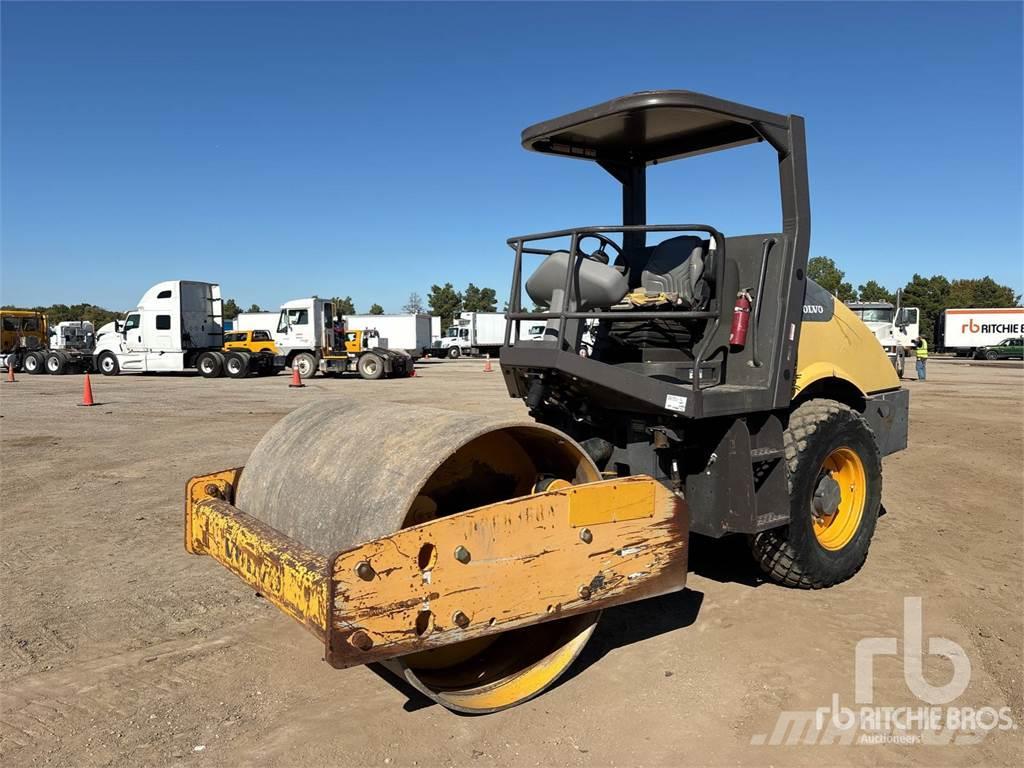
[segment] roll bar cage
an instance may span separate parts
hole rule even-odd
[[[792,396],[791,380],[800,332],[810,234],[810,209],[804,122],[801,116],[774,113],[687,90],[637,92],[527,127],[521,134],[522,145],[527,150],[596,162],[622,185],[622,225],[582,227],[513,237],[506,242],[517,254],[506,326],[505,347],[520,344],[518,329],[521,320],[558,320],[559,338],[565,340],[567,321],[584,319],[639,320],[705,319],[715,324],[695,351],[695,369],[718,350],[707,349],[731,310],[730,298],[721,294],[726,261],[726,239],[715,227],[699,224],[675,225],[647,225],[646,170],[650,165],[758,142],[767,142],[777,153],[782,218],[780,239],[770,235],[763,240],[759,264],[744,265],[751,287],[756,281],[755,318],[760,318],[766,298],[779,317],[760,351],[754,338],[754,364],[764,364],[767,377],[757,386],[768,408],[787,408]],[[646,247],[648,232],[704,232],[715,241],[716,291],[706,311],[628,311],[607,310],[539,312],[522,312],[522,254],[549,255],[555,251],[529,244],[558,237],[571,239],[565,282],[566,308],[578,297],[573,278],[584,256],[578,252],[578,241],[589,234],[622,233],[622,250]],[[770,297],[762,297],[769,252],[775,272]],[[749,409],[750,399],[735,407],[736,412]],[[701,389],[700,377],[694,377],[693,389]],[[517,352],[510,359],[527,359]]]

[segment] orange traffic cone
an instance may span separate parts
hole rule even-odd
[[[489,354],[485,356],[485,362],[483,372],[493,372],[493,370]]]
[[[408,376],[411,377],[416,377],[417,375],[416,369],[413,367],[414,368],[410,368]]]
[[[9,383],[15,383],[16,381],[14,369],[13,365],[9,360],[6,367],[8,372],[6,380]]]
[[[77,405],[81,406],[94,406],[95,404],[92,391],[90,377],[88,372],[86,372],[84,377],[83,388],[83,401]]]
[[[301,388],[305,386],[301,379],[299,371],[297,367],[293,367],[292,372],[292,379],[289,385],[290,388]]]

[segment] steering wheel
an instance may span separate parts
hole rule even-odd
[[[609,246],[615,251],[617,256],[622,254],[622,248],[613,240],[603,234],[593,233],[589,233],[581,236],[577,241],[577,248],[582,254],[583,250],[580,247],[580,243],[589,238],[597,239],[600,244],[599,248],[586,257],[607,265],[610,263],[610,259],[604,247]]]

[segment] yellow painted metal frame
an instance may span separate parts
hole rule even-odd
[[[303,625],[324,641],[328,622],[328,558],[300,545],[271,527],[235,508],[228,502],[233,499],[241,468],[190,479],[186,489],[185,546],[190,553],[209,555],[233,572],[285,613]]]
[[[327,557],[312,551],[231,504],[242,469],[232,469],[191,479],[186,488],[185,545],[188,552],[211,556],[326,643],[326,658],[333,666],[343,667],[389,659],[683,589],[686,580],[688,519],[685,502],[652,478],[640,476],[553,489],[436,519]]]

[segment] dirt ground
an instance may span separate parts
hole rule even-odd
[[[885,460],[884,507],[868,562],[856,579],[828,591],[796,592],[758,580],[740,541],[695,541],[687,591],[607,612],[588,648],[559,686],[523,706],[485,717],[457,716],[402,689],[368,667],[331,671],[314,639],[210,559],[187,555],[182,546],[183,483],[192,475],[242,464],[263,433],[290,408],[320,398],[366,398],[525,416],[523,405],[506,397],[499,373],[484,374],[479,360],[421,364],[417,378],[377,382],[318,379],[302,390],[288,389],[286,377],[245,381],[149,376],[95,377],[96,408],[78,408],[82,378],[20,375],[17,384],[0,384],[0,607],[0,763],[6,766],[245,765],[291,766],[578,765],[1024,765],[1022,657],[1024,602],[1024,370],[1019,364],[977,365],[932,360],[927,383],[905,382],[912,392],[910,449]],[[954,738],[951,744],[776,743],[780,713],[854,704],[854,649],[862,638],[893,637],[905,651],[903,605],[905,597],[923,598],[924,678],[937,687],[951,680],[952,663],[927,653],[927,638],[943,637],[961,646],[970,664],[969,686],[949,707],[1008,707],[1016,728]],[[909,690],[901,654],[875,658],[873,706],[924,706]]]

